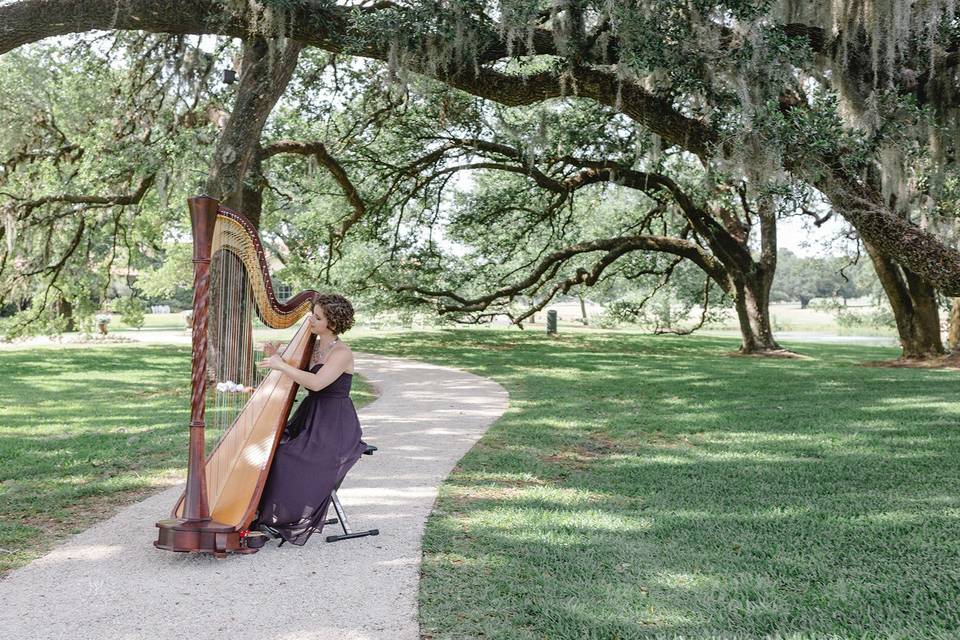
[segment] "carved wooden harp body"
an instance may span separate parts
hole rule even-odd
[[[220,393],[214,385],[240,387],[240,378],[255,370],[251,322],[253,310],[269,328],[289,328],[309,312],[315,291],[305,291],[282,303],[276,300],[260,237],[245,216],[221,206],[217,200],[203,196],[188,199],[192,222],[194,247],[194,303],[191,408],[187,484],[169,519],[158,522],[157,548],[173,551],[209,552],[219,556],[228,552],[255,552],[246,545],[246,531],[254,518],[272,460],[296,394],[296,383],[276,371],[270,371],[255,388],[245,385],[234,401],[240,410],[208,456],[204,456],[207,394]],[[314,337],[304,320],[282,354],[283,359],[300,369],[307,365],[312,349]],[[239,306],[225,304],[224,290],[243,288],[240,299],[248,302]],[[238,318],[237,308],[245,309],[245,314]],[[211,311],[211,299],[219,301]],[[215,289],[212,296],[211,279]]]

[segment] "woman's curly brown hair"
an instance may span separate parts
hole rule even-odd
[[[351,303],[343,296],[336,294],[319,294],[314,297],[312,307],[320,306],[326,318],[328,327],[333,334],[337,335],[341,335],[350,329],[354,323],[354,309]]]

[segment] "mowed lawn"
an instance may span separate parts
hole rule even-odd
[[[405,334],[359,335],[349,340],[353,348],[454,366],[493,378],[510,391],[510,409],[460,464],[445,485],[426,529],[420,609],[423,638],[599,639],[657,637],[911,638],[960,636],[960,408],[956,401],[960,372],[865,368],[861,363],[896,356],[892,349],[791,344],[810,359],[778,360],[731,357],[736,342],[717,338],[649,336],[615,332],[543,334],[500,330],[447,330]],[[188,388],[188,351],[182,347],[124,347],[0,352],[6,383],[0,387],[0,522],[2,566],[15,566],[36,555],[48,540],[82,528],[132,500],[179,478],[184,462]]]
[[[56,542],[112,515],[123,506],[185,479],[190,388],[190,352],[188,347],[124,345],[108,347],[46,347],[30,349],[0,350],[0,463],[0,576],[38,556]],[[355,380],[354,401],[360,406],[374,399],[369,386],[358,376]],[[159,520],[169,514],[157,513]]]
[[[424,638],[598,639],[660,637],[959,638],[960,632],[960,372],[871,368],[861,363],[896,356],[896,350],[798,344],[793,346],[811,359],[791,360],[730,357],[736,342],[706,338],[650,337],[622,334],[567,334],[558,338],[504,331],[448,331],[356,342],[356,347],[461,367],[499,381],[510,391],[510,410],[462,461],[444,487],[426,530],[420,604]]]

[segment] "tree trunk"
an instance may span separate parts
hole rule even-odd
[[[227,124],[220,135],[211,165],[206,187],[207,194],[241,213],[258,229],[262,211],[262,193],[265,185],[261,171],[261,139],[263,128],[276,103],[283,94],[295,70],[302,45],[289,40],[284,46],[258,37],[243,42],[243,59],[236,99]],[[242,353],[252,347],[252,327],[253,311],[245,298],[234,298],[230,292],[246,290],[247,276],[237,257],[227,251],[214,256],[211,275],[210,317],[218,317],[226,309],[239,320],[240,329],[229,338],[214,331],[210,337],[210,365],[208,374],[214,379],[251,384],[253,373],[251,363],[230,358],[227,354]],[[222,287],[219,280],[226,273],[236,274],[230,287]]]
[[[588,320],[587,311],[585,305],[585,301],[583,295],[578,294],[578,296],[580,303],[582,318],[582,323],[584,326],[588,326]]]
[[[952,301],[952,305],[949,320],[948,329],[947,346],[951,351],[956,352],[960,349],[960,297],[955,297]]]
[[[66,320],[66,324],[64,330],[66,332],[72,332],[76,331],[76,326],[73,311],[73,306],[71,302],[65,298],[60,298],[59,303],[58,315]]]
[[[894,314],[902,349],[902,358],[925,359],[941,356],[945,353],[940,333],[939,312],[935,290],[914,274],[899,266],[890,259],[884,256],[872,245],[865,242],[865,246],[875,267],[879,279],[886,293]]]
[[[260,142],[263,128],[269,115],[286,88],[295,69],[302,44],[290,40],[281,49],[271,41],[258,37],[244,42],[244,52],[240,80],[234,105],[227,124],[220,136],[211,165],[207,186],[207,194],[222,201],[225,205],[243,212],[255,227],[259,227],[262,188],[259,167]]]
[[[727,270],[730,286],[726,289],[733,294],[742,337],[742,343],[739,351],[743,354],[753,354],[783,350],[773,336],[769,313],[770,294],[777,265],[777,236],[775,207],[771,198],[761,198],[755,211],[760,221],[760,234],[761,248],[759,262],[753,258],[749,246],[749,235],[745,233],[731,234],[727,244],[731,248],[729,240],[736,242],[736,251],[725,250],[718,242],[715,249]]]
[[[735,292],[735,306],[738,317],[742,340],[739,353],[750,354],[783,350],[774,337],[770,322],[769,303],[770,288],[772,283],[772,274],[768,274],[757,268],[753,274],[740,273],[731,275]]]

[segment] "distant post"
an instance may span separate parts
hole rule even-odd
[[[547,313],[546,331],[548,335],[557,334],[557,310],[548,310]]]

